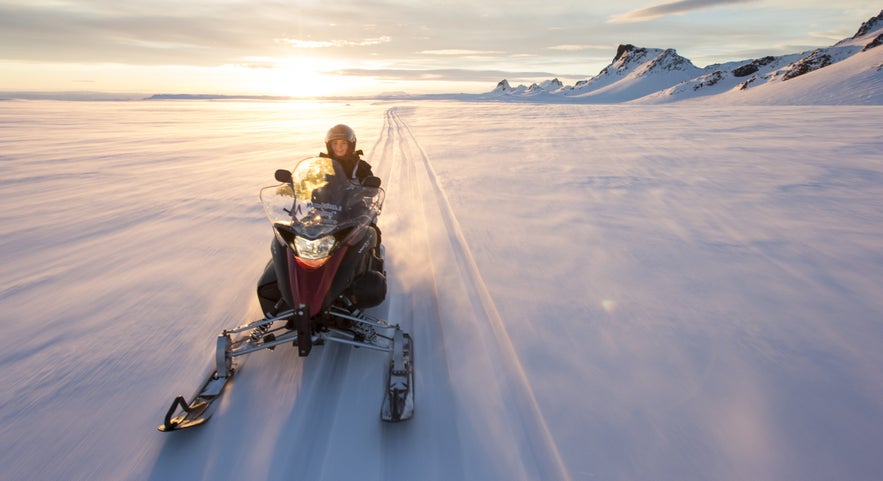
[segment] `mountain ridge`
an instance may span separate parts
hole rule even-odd
[[[883,59],[877,50],[873,55],[867,53],[883,43],[883,9],[879,14],[863,23],[852,37],[844,39],[831,46],[798,53],[714,64],[701,69],[672,49],[640,47],[630,44],[620,44],[612,61],[594,77],[576,82],[573,86],[563,85],[556,79],[531,85],[512,87],[506,79],[500,81],[494,90],[480,95],[484,100],[571,101],[583,103],[666,103],[721,95],[739,101],[735,94],[765,86],[766,100],[775,103],[775,96],[768,85],[782,84],[806,75],[815,73],[856,56],[869,54],[862,58],[865,68],[853,67],[848,73],[865,78],[870,71],[880,82],[865,82],[871,90],[863,99],[883,104]],[[838,88],[846,92],[851,82],[849,76],[830,80],[832,90]],[[792,96],[792,101],[800,102]]]

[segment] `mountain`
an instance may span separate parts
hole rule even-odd
[[[513,94],[520,95],[526,95],[530,96],[535,95],[541,95],[550,92],[556,92],[565,86],[563,84],[559,79],[556,78],[542,82],[540,84],[534,83],[528,87],[521,85],[513,89],[505,79],[498,83],[497,87],[492,91],[495,93],[509,95]]]
[[[620,45],[612,63],[591,79],[576,85],[570,90],[565,89],[561,92],[567,96],[579,98],[592,98],[599,102],[620,102],[642,97],[670,86],[678,84],[700,75],[702,70],[693,65],[691,61],[679,55],[672,49],[639,48],[632,45]]]
[[[854,36],[836,43],[832,46],[794,54],[749,59],[699,68],[672,49],[643,48],[628,44],[620,45],[612,62],[594,77],[566,87],[557,79],[525,87],[521,85],[512,88],[507,80],[502,80],[493,91],[481,95],[486,99],[544,101],[571,101],[585,103],[664,103],[702,98],[716,100],[720,97],[734,103],[775,103],[883,104],[883,48],[877,48],[883,41],[883,10],[878,15],[863,23]]]

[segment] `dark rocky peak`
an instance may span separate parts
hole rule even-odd
[[[507,91],[511,90],[511,89],[510,85],[506,79],[504,79],[499,82],[494,90],[497,91]]]
[[[531,92],[538,91],[553,91],[562,88],[564,84],[557,78],[552,79],[544,81],[539,83],[535,83],[531,84],[527,91]]]
[[[610,74],[617,72],[621,74],[627,72],[636,65],[637,65],[648,55],[648,48],[640,48],[630,44],[619,45],[617,50],[617,54],[612,63],[603,69],[598,76]]]
[[[879,35],[865,46],[862,51],[865,51],[878,46],[882,44],[883,42],[883,33]]]
[[[851,38],[856,39],[869,33],[879,28],[883,27],[883,10],[876,16],[870,19],[862,24],[856,34]]]
[[[791,68],[783,75],[783,80],[788,80],[825,67],[833,63],[833,60],[830,54],[824,49],[815,49],[812,53],[793,64]]]
[[[749,63],[736,68],[732,72],[735,77],[744,77],[752,74],[757,72],[761,67],[769,64],[775,61],[775,57],[767,56],[762,58],[753,60]]]
[[[620,44],[617,49],[616,55],[613,60],[614,63],[621,58],[625,53],[633,51],[637,48],[633,45],[629,44]]]
[[[685,70],[695,68],[691,61],[677,54],[676,50],[672,49],[666,49],[650,63],[648,70],[654,69],[675,70]]]
[[[646,54],[647,48],[638,48],[631,44],[620,44],[615,57],[612,62],[615,63],[622,58],[624,61],[629,60],[633,60],[641,57]]]

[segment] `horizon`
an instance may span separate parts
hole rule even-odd
[[[163,0],[136,5],[122,5],[105,1],[48,3],[0,0],[0,78],[0,93],[99,93],[111,96],[167,94],[309,98],[337,98],[376,96],[393,93],[420,95],[488,92],[503,78],[520,85],[556,78],[567,84],[593,77],[612,61],[618,45],[628,43],[649,48],[672,48],[698,66],[806,51],[831,45],[854,34],[862,23],[877,14],[864,2],[850,0],[831,7],[823,2],[720,0],[680,1],[653,5],[632,1],[583,6],[518,2],[505,8],[454,2],[443,6],[394,2],[374,3],[369,11],[363,4],[281,6],[275,3],[232,0],[220,6],[210,3],[172,4]]]

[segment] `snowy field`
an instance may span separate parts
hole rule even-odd
[[[878,480],[883,470],[883,191],[883,106],[843,106],[563,105],[445,102],[374,103],[262,102],[94,102],[0,101],[0,247],[3,257],[0,291],[0,462],[3,480],[61,479],[70,480],[350,480]],[[223,329],[260,317],[253,286],[269,256],[271,233],[256,195],[278,169],[319,151],[325,129],[338,122],[350,124],[388,192],[381,220],[391,295],[374,313],[401,324],[415,336],[417,407],[412,421],[391,426],[378,420],[386,358],[381,354],[337,346],[319,347],[306,359],[284,348],[251,355],[210,423],[194,431],[164,434],[155,430],[175,394],[191,394],[212,361],[215,336]]]

